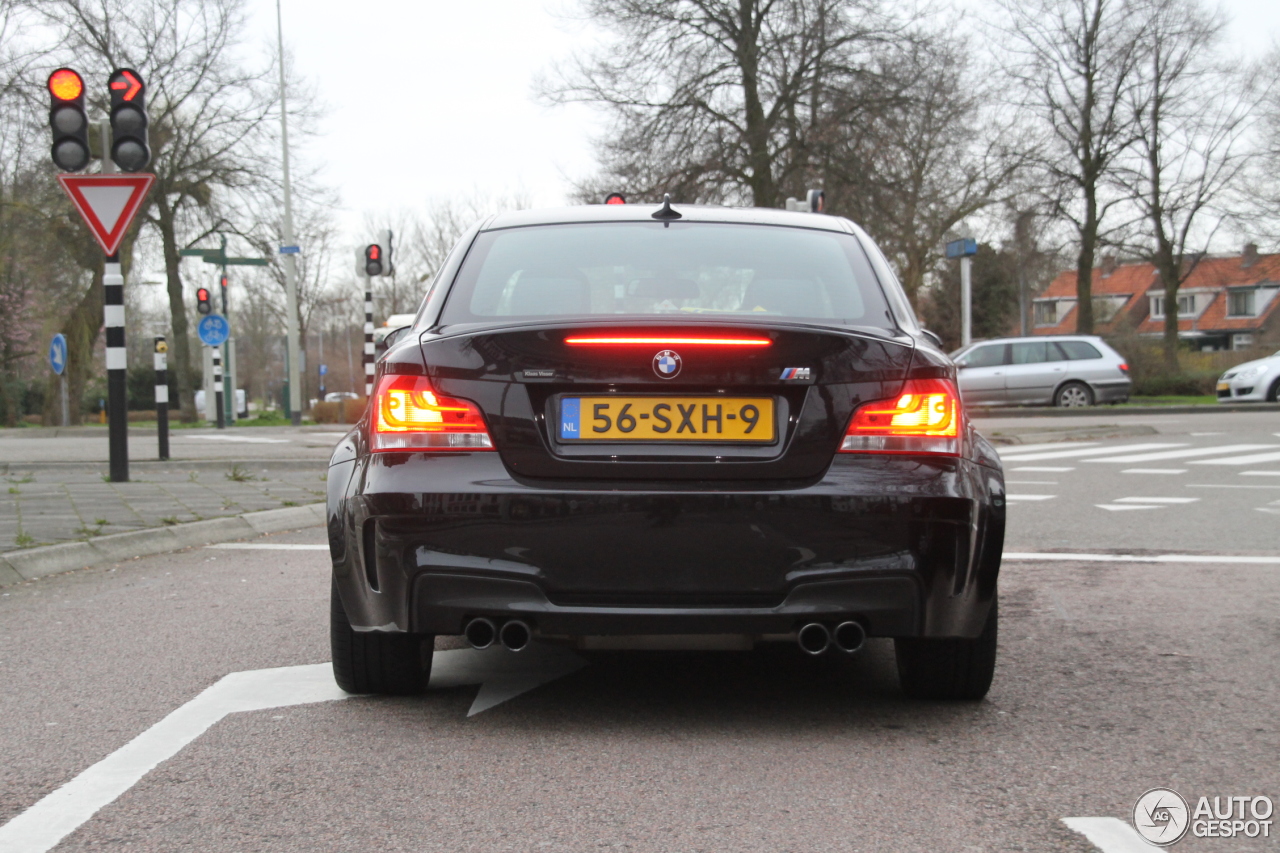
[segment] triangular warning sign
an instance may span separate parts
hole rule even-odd
[[[82,175],[60,174],[57,178],[108,257],[114,255],[155,179],[154,174],[98,174]]]

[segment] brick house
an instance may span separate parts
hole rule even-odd
[[[1179,289],[1179,335],[1187,344],[1198,350],[1246,349],[1257,344],[1266,333],[1280,330],[1280,254],[1259,255],[1256,244],[1248,244],[1240,255],[1202,257]],[[1108,335],[1124,327],[1133,328],[1140,336],[1161,337],[1164,327],[1164,290],[1152,264],[1119,264],[1109,255],[1093,273],[1093,297],[1096,334]],[[1071,334],[1076,332],[1076,271],[1062,271],[1033,303],[1032,334]]]

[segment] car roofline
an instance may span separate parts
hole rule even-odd
[[[527,226],[622,222],[693,222],[727,224],[749,224],[783,226],[855,234],[855,226],[849,220],[831,215],[763,208],[742,208],[706,205],[673,204],[673,209],[682,214],[679,220],[655,220],[652,215],[660,206],[656,204],[586,205],[509,211],[492,216],[481,225],[479,231],[493,231]]]

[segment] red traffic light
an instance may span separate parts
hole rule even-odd
[[[210,313],[211,307],[209,296],[209,290],[205,287],[201,287],[196,290],[197,302],[197,309],[200,314],[205,315]]]
[[[120,92],[122,101],[132,101],[144,87],[143,83],[131,69],[118,69],[112,75],[109,81],[109,89],[116,92]]]
[[[365,250],[365,274],[370,277],[381,276],[383,273],[382,248],[379,244],[368,244]]]
[[[625,205],[626,201],[625,197],[622,193],[614,192],[605,197],[604,204],[609,205]]]
[[[55,99],[66,101],[71,101],[81,97],[84,90],[83,81],[79,74],[73,70],[66,68],[61,68],[53,72],[48,79],[48,89]]]

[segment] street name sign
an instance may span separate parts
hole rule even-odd
[[[51,340],[48,353],[48,359],[51,367],[56,375],[62,375],[65,369],[67,358],[67,345],[66,340],[63,334],[57,332]]]
[[[107,256],[114,256],[155,179],[154,174],[59,174],[58,180]]]
[[[973,238],[967,238],[953,241],[946,244],[946,258],[954,258],[968,256],[972,256],[977,254],[977,241]]]

